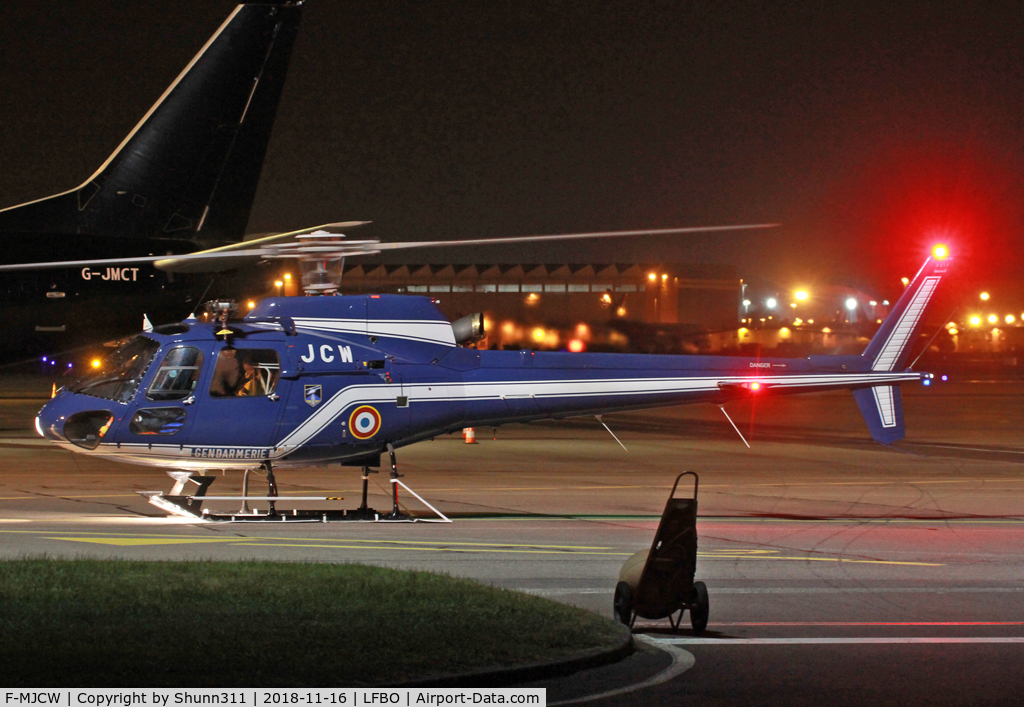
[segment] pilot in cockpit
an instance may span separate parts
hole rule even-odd
[[[267,370],[259,364],[259,360],[253,352],[242,349],[224,348],[218,356],[209,393],[214,397],[257,396],[267,395],[273,386],[267,375]]]

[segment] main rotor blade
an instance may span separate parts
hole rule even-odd
[[[369,222],[346,222],[302,229],[295,231],[263,237],[250,242],[244,242],[188,254],[76,260],[0,265],[0,272],[35,270],[70,267],[121,265],[162,262],[171,265],[179,265],[187,261],[219,260],[223,262],[277,255],[282,255],[280,250],[261,246],[309,233],[316,230],[342,226],[349,228]],[[384,243],[375,241],[351,242],[352,247],[345,248],[345,241],[338,241],[338,257],[352,257],[375,254],[385,250],[498,244],[649,235],[661,235],[765,229],[778,227],[782,224],[746,224],[740,225],[674,228],[525,236],[436,241]],[[235,262],[230,267],[243,264]]]
[[[647,235],[662,235],[776,228],[782,225],[777,223],[753,224],[722,226],[692,227],[660,229],[650,229],[547,235],[520,236],[458,240],[408,242],[380,243],[375,248],[380,251],[427,247],[443,247],[473,245],[490,245],[510,243],[567,240],[573,239]]]
[[[343,228],[347,230],[371,223],[370,221],[351,221],[324,224],[292,231],[267,235],[250,241],[245,241],[186,254],[174,255],[144,256],[66,261],[54,261],[31,263],[0,265],[0,271],[21,271],[71,267],[140,264],[164,261],[171,265],[186,261],[240,259],[261,257],[277,252],[260,246],[303,235],[319,230],[338,229]]]

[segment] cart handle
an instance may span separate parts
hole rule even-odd
[[[674,498],[676,490],[681,479],[685,476],[690,475],[694,477],[693,496],[693,500],[697,499],[699,479],[698,475],[692,471],[685,471],[678,475],[676,479],[669,497],[670,500]]]

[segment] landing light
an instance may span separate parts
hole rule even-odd
[[[935,259],[940,260],[947,258],[949,254],[949,248],[943,244],[936,244],[932,249],[932,254]]]

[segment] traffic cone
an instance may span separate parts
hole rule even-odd
[[[470,427],[463,429],[466,444],[477,444],[474,428]]]

